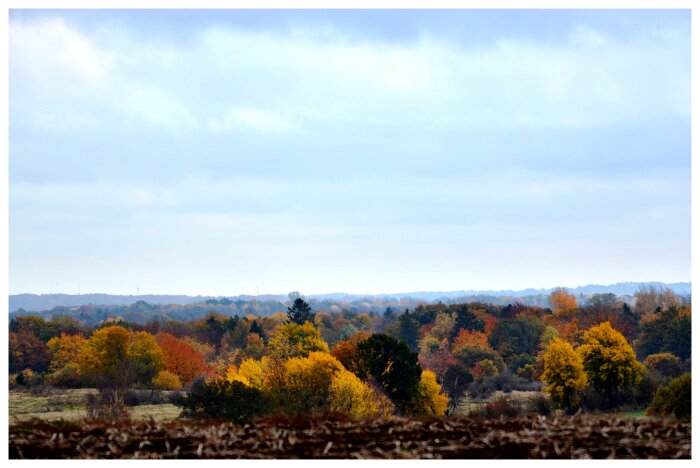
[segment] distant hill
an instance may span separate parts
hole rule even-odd
[[[75,295],[65,294],[18,294],[9,296],[9,310],[42,311],[49,310],[55,307],[76,307],[84,305],[129,305],[141,300],[151,304],[173,304],[184,305],[198,303],[215,298],[215,296],[159,295],[124,295],[90,294]],[[530,288],[521,290],[464,290],[443,292],[439,291],[425,291],[389,294],[363,295],[340,293],[309,295],[308,298],[320,301],[352,301],[360,299],[386,298],[410,298],[428,301],[446,300],[463,297],[512,297],[512,298],[549,295],[553,289],[536,289]],[[624,282],[610,285],[587,285],[567,289],[574,294],[587,296],[592,294],[613,293],[619,296],[631,296],[643,284],[668,287],[678,294],[686,296],[691,294],[691,282],[674,283],[648,282]],[[287,294],[268,294],[259,296],[245,295],[229,297],[235,301],[287,301]]]

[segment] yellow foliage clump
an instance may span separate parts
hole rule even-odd
[[[344,369],[337,372],[331,379],[329,399],[329,409],[335,411],[341,412],[354,417],[365,417],[379,414],[379,408],[374,397],[373,391],[356,376],[352,373]]]
[[[166,370],[162,370],[153,378],[152,382],[153,386],[157,389],[166,390],[176,390],[182,387],[181,381],[177,375]]]
[[[418,385],[418,399],[416,413],[422,415],[444,415],[448,404],[448,397],[442,393],[442,388],[436,378],[435,373],[429,370],[423,370],[421,374],[421,379]]]
[[[327,344],[323,339],[319,331],[314,327],[312,323],[307,321],[302,326],[292,322],[280,325],[276,328],[274,333],[267,344],[271,355],[277,358],[284,360],[291,358],[304,357],[310,353],[318,351],[328,353],[329,349]]]
[[[592,327],[584,333],[582,345],[576,350],[582,358],[584,370],[593,389],[608,397],[612,398],[627,386],[637,384],[641,379],[643,368],[642,364],[637,361],[634,351],[622,334],[613,328],[609,322],[605,322],[599,325]]]
[[[551,341],[544,354],[544,371],[541,377],[542,381],[549,385],[544,389],[550,396],[555,405],[568,410],[572,410],[578,407],[579,403],[578,393],[586,387],[586,378],[581,357],[574,350],[568,342],[556,338]]]
[[[230,365],[226,370],[225,379],[230,382],[239,381],[247,386],[259,389],[263,389],[263,380],[264,376],[262,364],[258,361],[248,357],[247,359],[243,360],[238,368],[234,365]]]

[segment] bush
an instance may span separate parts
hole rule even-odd
[[[534,395],[529,399],[528,406],[529,412],[532,413],[547,416],[551,415],[553,411],[553,405],[551,400],[545,393],[541,393],[541,392]]]
[[[492,401],[484,405],[478,409],[470,412],[468,416],[486,419],[494,419],[502,417],[515,417],[523,413],[518,403],[509,399],[503,395],[501,395]]]
[[[15,380],[16,385],[31,387],[40,386],[43,384],[43,379],[42,375],[28,368],[23,370],[16,375]]]
[[[162,390],[176,390],[182,387],[181,381],[177,375],[166,370],[162,370],[153,378],[152,383],[154,388]]]
[[[238,423],[244,423],[255,417],[270,412],[270,403],[268,397],[260,390],[248,386],[238,381],[230,382],[224,379],[218,379],[207,382],[201,379],[194,382],[188,396],[176,403],[183,408],[183,416],[195,418],[205,418],[222,419]]]
[[[86,398],[87,419],[95,419],[104,421],[111,424],[116,424],[130,420],[130,415],[125,403],[126,392],[120,388],[102,388],[97,395],[93,394],[88,394]]]
[[[674,379],[666,385],[658,389],[651,404],[646,412],[647,415],[662,416],[674,416],[678,419],[685,420],[689,420],[691,416],[691,374],[688,373]]]
[[[505,371],[497,375],[483,378],[473,382],[467,387],[469,395],[473,398],[487,398],[497,391],[502,391],[506,393],[514,391],[540,391],[543,385],[542,382],[534,382],[514,375],[507,371]]]

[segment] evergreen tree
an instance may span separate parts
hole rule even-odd
[[[292,307],[288,307],[288,323],[295,323],[299,325],[303,325],[307,321],[314,323],[315,313],[311,313],[311,308],[307,302],[299,297],[294,300]]]

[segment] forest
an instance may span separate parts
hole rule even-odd
[[[165,394],[183,421],[216,420],[240,425],[263,418],[303,416],[325,420],[341,417],[361,421],[373,418],[468,418],[486,423],[501,418],[554,417],[631,414],[681,422],[690,420],[691,304],[664,287],[641,286],[629,303],[612,294],[593,295],[582,305],[563,287],[552,291],[546,308],[516,302],[504,306],[480,302],[420,304],[411,309],[386,307],[382,313],[315,309],[298,293],[290,293],[285,310],[268,315],[220,313],[227,300],[215,300],[195,306],[203,311],[197,319],[181,320],[156,315],[137,321],[115,314],[93,318],[59,315],[52,316],[14,315],[9,326],[9,365],[11,393],[90,389],[85,395],[86,420],[120,425],[133,419],[133,399]],[[127,310],[151,310],[149,303],[136,303]]]

